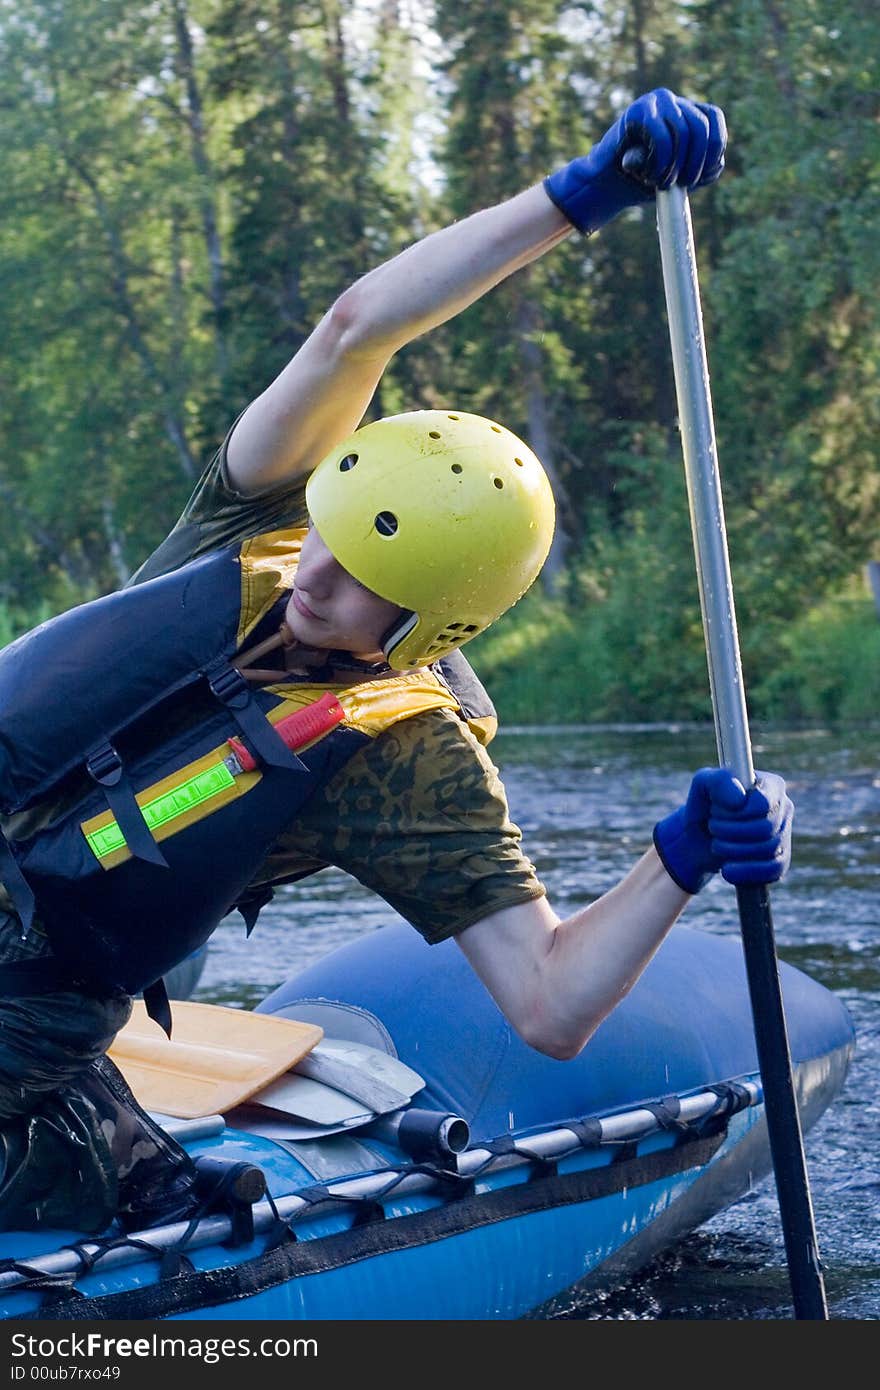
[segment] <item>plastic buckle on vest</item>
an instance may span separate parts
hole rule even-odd
[[[227,663],[218,669],[209,667],[205,673],[210,689],[217,699],[231,708],[242,708],[248,704],[250,699],[250,691],[246,680],[237,669]]]
[[[222,658],[204,669],[204,675],[214,696],[228,709],[257,758],[266,765],[299,772],[306,771],[306,765],[288,748],[258,705],[254,702],[252,692],[242,674]]]
[[[123,766],[121,758],[111,744],[107,742],[86,757],[86,769],[93,780],[103,786],[115,786],[121,781]]]
[[[93,780],[104,789],[107,803],[114,815],[130,852],[134,858],[165,868],[169,866],[145,820],[134,791],[125,774],[123,762],[111,744],[107,741],[86,755],[85,766]]]

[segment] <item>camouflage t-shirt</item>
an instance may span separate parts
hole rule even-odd
[[[437,710],[404,719],[365,745],[310,801],[293,828],[275,844],[256,883],[267,886],[301,878],[333,864],[382,897],[430,942],[440,941],[501,908],[542,896],[545,891],[522,848],[520,830],[510,819],[505,792],[497,768],[465,723],[449,710]],[[212,549],[281,527],[307,524],[303,481],[246,499],[233,491],[226,472],[226,440],[200,479],[173,531],[128,582],[138,582],[166,572]]]

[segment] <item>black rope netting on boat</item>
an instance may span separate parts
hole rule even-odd
[[[760,1102],[760,1089],[753,1083],[728,1082],[706,1088],[695,1097],[669,1096],[612,1116],[584,1118],[522,1139],[506,1134],[467,1150],[449,1164],[417,1162],[338,1183],[312,1183],[283,1198],[266,1197],[252,1206],[249,1220],[236,1228],[229,1216],[206,1214],[169,1228],[70,1244],[49,1256],[0,1262],[0,1292],[42,1294],[38,1309],[11,1316],[11,1320],[160,1318],[247,1298],[295,1278],[339,1268],[362,1260],[552,1208],[589,1202],[708,1165],[724,1141],[731,1115]],[[75,1287],[80,1279],[142,1260],[156,1261],[158,1281],[143,1287],[89,1297]],[[192,1261],[198,1248],[248,1244],[261,1237],[260,1252],[236,1264],[200,1271]],[[314,1216],[342,1211],[351,1214],[350,1224],[333,1234],[299,1236],[295,1227],[308,1225]],[[385,1205],[418,1192],[443,1199],[427,1209],[387,1218]],[[513,1166],[523,1169],[522,1180],[494,1190],[480,1187],[495,1171]],[[560,1172],[565,1162],[586,1151],[608,1156],[596,1166]],[[640,1139],[667,1132],[673,1143],[640,1152]]]

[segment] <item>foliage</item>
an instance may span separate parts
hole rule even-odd
[[[743,547],[749,612],[769,605],[780,619],[789,620],[869,560],[877,537],[880,488],[875,449],[880,419],[880,318],[875,290],[880,265],[874,229],[880,209],[880,151],[874,138],[880,107],[880,51],[877,44],[877,15],[848,0],[802,0],[784,5],[757,3],[706,6],[702,39],[714,90],[731,111],[731,168],[719,187],[724,239],[711,282],[716,360],[723,365],[715,394],[722,458],[729,454],[735,467],[728,473]]]
[[[880,624],[875,603],[851,583],[781,630],[773,659],[755,682],[754,698],[766,718],[781,722],[818,721],[825,723],[867,723],[877,719],[880,684]]]
[[[712,721],[704,642],[696,592],[687,606],[675,609],[663,597],[682,580],[677,564],[648,537],[635,531],[610,560],[604,576],[594,565],[582,566],[567,596],[532,593],[469,647],[468,655],[495,702],[502,724],[571,724],[599,722]],[[880,671],[880,626],[876,607],[858,584],[850,584],[789,625],[766,624],[740,638],[749,720],[775,723],[865,724],[876,721]]]

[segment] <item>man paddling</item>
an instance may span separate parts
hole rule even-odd
[[[154,821],[125,798],[125,759],[109,744],[84,760],[108,803],[89,819],[76,802],[68,900],[39,859],[62,817],[40,803],[7,820],[3,880],[12,898],[0,936],[0,966],[6,994],[0,1015],[0,1129],[6,1166],[0,1184],[0,1225],[104,1230],[113,1218],[128,1231],[189,1215],[199,1204],[194,1166],[136,1102],[104,1053],[130,1012],[132,991],[155,989],[153,974],[182,956],[237,904],[251,924],[274,887],[335,864],[378,893],[432,943],[453,937],[514,1028],[532,1047],[560,1059],[574,1057],[638,977],[691,897],[717,871],[731,882],[776,882],[789,864],[792,806],[780,776],[764,773],[749,794],[722,768],[696,773],[684,804],[654,827],[653,842],[621,882],[564,921],[555,914],[509,814],[504,789],[485,747],[494,730],[494,710],[459,650],[516,601],[538,574],[553,535],[553,497],[539,461],[504,425],[459,408],[406,414],[359,427],[386,365],[400,347],[454,315],[573,233],[590,234],[673,182],[694,191],[722,174],[726,137],[723,113],[660,89],[634,101],[594,149],[509,201],[447,227],[365,275],[340,296],[290,363],[236,421],[168,538],[138,571],[110,615],[171,585],[168,624],[201,621],[203,605],[186,602],[211,556],[233,554],[243,581],[238,623],[244,650],[210,687],[242,729],[223,745],[227,792],[215,815],[197,808],[205,769],[187,742],[187,780],[152,776]],[[192,886],[186,855],[191,836],[227,834],[230,865],[253,830],[252,804],[265,816],[271,840],[245,886]],[[188,890],[198,927],[160,915],[153,932],[130,927],[153,881]],[[244,685],[261,692],[261,718],[315,721],[281,756],[254,718]],[[279,801],[265,794],[285,761],[308,772],[288,822],[274,834]],[[223,831],[231,800],[243,794],[236,831]],[[172,707],[188,740],[195,716],[179,702]],[[637,177],[621,161],[633,146],[642,153]],[[142,757],[146,734],[137,726],[132,757]],[[139,884],[119,901],[112,885]],[[125,692],[125,670],[107,682]],[[205,869],[191,854],[191,875]]]

